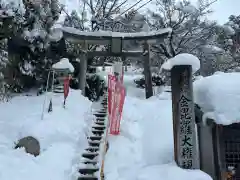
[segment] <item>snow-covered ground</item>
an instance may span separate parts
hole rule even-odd
[[[0,177],[1,180],[51,180],[71,180],[76,170],[75,168],[80,159],[80,155],[87,146],[86,134],[88,129],[88,125],[87,120],[91,121],[91,102],[81,95],[81,91],[71,90],[67,100],[66,109],[62,108],[63,100],[63,95],[55,95],[53,98],[53,110],[50,114],[46,113],[43,120],[41,120],[41,115],[43,106],[44,96],[26,96],[14,97],[10,102],[0,104],[0,112],[1,116],[0,121]],[[14,142],[25,136],[31,136],[35,137],[40,141],[41,151],[40,155],[36,157],[29,154],[25,153],[23,148],[14,150]],[[48,97],[45,110],[47,108],[49,103],[49,99]]]
[[[206,174],[198,170],[184,170],[176,166],[173,157],[173,143],[172,120],[171,94],[167,92],[164,92],[157,96],[153,97],[148,100],[144,99],[144,90],[135,88],[133,83],[133,79],[140,74],[135,75],[129,72],[125,73],[124,82],[127,90],[127,94],[124,105],[123,116],[121,123],[120,135],[116,136],[109,136],[109,149],[106,155],[105,162],[105,168],[104,168],[106,180],[147,180],[151,179],[156,180],[210,180],[211,178]],[[169,90],[168,86],[165,90]]]
[[[25,96],[15,97],[8,103],[4,103],[0,104],[0,111],[1,115],[0,122],[0,180],[17,180],[21,179],[28,180],[33,179],[38,180],[42,179],[53,180],[57,179],[64,180],[75,180],[77,170],[83,149],[87,147],[86,136],[90,127],[93,117],[91,114],[91,108],[98,108],[98,104],[93,104],[85,98],[81,96],[79,91],[71,90],[67,102],[66,110],[62,108],[63,99],[62,95],[55,95],[53,98],[53,112],[49,114],[46,113],[43,120],[41,120],[41,115],[44,96]],[[116,136],[109,136],[109,149],[106,155],[104,172],[105,171],[105,180],[183,180],[212,180],[209,176],[199,170],[184,170],[176,166],[173,157],[173,143],[171,97],[169,90],[170,87],[164,87],[161,94],[155,96],[149,99],[144,99],[144,89],[140,89],[136,88],[133,80],[138,77],[142,76],[139,70],[129,68],[125,73],[124,82],[127,91],[121,123],[120,135]],[[203,111],[207,113],[211,112],[230,117],[231,122],[227,122],[227,124],[235,121],[239,116],[239,83],[237,83],[239,78],[239,73],[216,73],[215,75],[206,78],[202,77],[194,81],[194,88],[195,102],[199,104]],[[37,158],[25,153],[23,149],[13,149],[14,143],[20,138],[29,135],[33,136],[40,140],[41,148],[41,154]],[[99,72],[102,76],[106,78],[111,69],[107,68],[105,72]],[[218,101],[223,98],[227,101],[223,105]],[[235,112],[230,115],[224,112],[229,112],[229,107],[233,107],[230,112]],[[215,111],[211,111],[211,107],[216,107]],[[50,103],[48,97],[46,106]]]

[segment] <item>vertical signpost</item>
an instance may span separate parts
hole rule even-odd
[[[185,169],[199,169],[199,159],[197,142],[196,137],[195,117],[194,108],[193,96],[192,77],[192,67],[189,65],[180,65],[174,66],[171,70],[171,76],[172,96],[173,118],[174,145],[175,160],[179,166]]]

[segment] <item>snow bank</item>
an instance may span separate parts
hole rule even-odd
[[[208,175],[199,170],[184,170],[178,167],[174,164],[165,164],[163,165],[154,165],[150,167],[143,168],[141,171],[137,180],[148,180],[152,179],[164,180],[206,180],[212,180],[212,178]]]
[[[0,122],[0,162],[1,160],[0,169],[0,180],[17,180],[21,179],[28,180],[38,180],[47,179],[52,180],[56,179],[61,180],[70,180],[72,175],[75,171],[74,167],[79,162],[80,156],[87,144],[85,133],[87,126],[84,119],[91,112],[91,102],[81,95],[80,91],[71,90],[67,100],[66,109],[63,109],[62,105],[63,101],[63,95],[53,95],[53,112],[45,115],[43,120],[41,120],[41,115],[44,96],[33,96],[31,97],[27,96],[15,97],[10,101],[12,102],[0,104],[0,111],[1,115]],[[25,153],[23,149],[13,149],[14,145],[14,142],[23,137],[29,135],[36,137],[40,142],[41,148],[41,152],[39,156],[35,157],[29,154]]]
[[[195,101],[201,108],[205,114],[203,118],[211,118],[215,120],[217,124],[229,125],[230,124],[240,122],[240,80],[239,82],[240,77],[240,73],[225,73],[217,73],[211,76],[200,79],[195,81],[193,86],[194,90],[194,97]]]
[[[235,34],[236,33],[234,29],[229,25],[223,25],[224,32],[228,35],[231,36]]]
[[[52,68],[55,69],[68,69],[71,71],[69,72],[74,72],[74,69],[73,65],[68,61],[70,60],[66,58],[62,58],[60,61],[52,65]]]
[[[194,73],[200,69],[200,63],[199,59],[195,56],[190,54],[184,53],[178,55],[173,58],[172,58],[167,61],[161,66],[161,70],[163,69],[167,70],[171,70],[174,66],[181,65],[191,65],[192,67],[192,69],[193,73]]]
[[[174,162],[172,120],[172,109],[171,96],[162,97],[154,97],[147,99],[142,99],[131,96],[135,93],[129,93],[130,82],[125,83],[132,78],[124,76],[125,81],[123,82],[129,86],[126,87],[127,91],[127,95],[124,106],[120,132],[120,136],[109,136],[109,149],[106,155],[104,171],[105,171],[105,180],[147,180],[151,179],[156,180],[202,180],[211,180],[211,178],[206,174],[200,171],[194,170],[184,170],[178,167]],[[135,90],[139,90],[136,87]],[[131,88],[132,92],[133,88]]]

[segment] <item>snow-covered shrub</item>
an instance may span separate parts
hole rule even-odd
[[[85,89],[86,95],[91,101],[95,101],[99,100],[99,97],[103,95],[105,84],[104,80],[102,80],[100,76],[96,74],[91,74],[93,75],[88,75],[86,81],[87,81],[87,85]]]

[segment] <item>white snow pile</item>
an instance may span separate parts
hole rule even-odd
[[[191,65],[192,67],[192,72],[194,73],[200,69],[200,63],[199,59],[195,56],[191,54],[183,53],[182,54],[178,54],[178,55],[170,59],[164,63],[161,67],[160,72],[163,69],[167,70],[171,70],[174,66],[181,65]]]
[[[181,1],[177,1],[179,2],[176,2],[176,6],[175,6],[177,10],[184,12],[182,13],[193,14],[198,12],[198,11],[195,6],[191,4],[187,5],[184,5]]]
[[[104,167],[105,175],[106,180],[164,180],[212,180],[209,176],[199,170],[185,170],[180,168],[175,164],[174,159],[172,121],[172,106],[170,93],[165,93],[157,97],[153,97],[149,99],[138,99],[134,93],[129,93],[130,82],[133,83],[132,78],[125,75],[124,80],[125,85],[127,85],[127,95],[124,106],[123,113],[123,117],[121,121],[120,135],[116,136],[109,135],[109,148],[106,155]],[[134,91],[132,87],[130,91]],[[129,82],[125,82],[129,79]]]
[[[214,45],[206,45],[202,47],[206,50],[205,51],[215,52],[215,53],[219,52],[220,53],[224,51],[223,49],[218,47]]]
[[[63,36],[63,34],[61,30],[59,30],[59,27],[62,27],[58,25],[55,25],[51,30],[49,34],[48,33],[48,38],[52,41],[56,41],[54,42],[61,40],[61,39]]]
[[[194,6],[190,4],[191,5],[183,6],[182,10],[184,13],[193,14],[198,12],[199,11],[195,8],[197,7],[194,7]]]
[[[217,124],[228,125],[234,123],[240,123],[240,83],[239,78],[240,80],[240,74],[235,72],[231,73],[221,73],[215,73],[214,75],[203,78],[195,81],[193,86],[194,90],[194,98],[196,103],[200,106],[202,110],[205,114],[203,119],[205,123],[206,118],[210,118],[214,120]]]
[[[227,25],[223,25],[224,32],[228,35],[231,36],[235,34],[236,33],[234,29],[229,25],[225,24]]]
[[[52,68],[55,69],[69,69],[70,72],[74,72],[74,68],[72,64],[70,63],[68,58],[62,58],[60,61],[52,65]]]
[[[75,166],[79,163],[80,155],[87,146],[87,142],[85,134],[87,127],[87,123],[85,117],[90,117],[91,109],[91,102],[81,95],[80,91],[74,90],[70,90],[66,105],[66,109],[62,108],[63,99],[62,95],[53,95],[53,110],[50,114],[46,113],[43,120],[41,120],[42,106],[43,106],[44,96],[22,96],[13,98],[10,103],[4,103],[0,104],[0,111],[1,115],[0,122],[0,173],[0,179],[3,180],[53,180],[71,180],[76,170]],[[36,157],[29,154],[25,153],[23,148],[19,149],[14,149],[14,142],[25,136],[32,136],[38,139],[40,143],[41,149],[40,155]],[[47,111],[49,100],[44,109]]]

